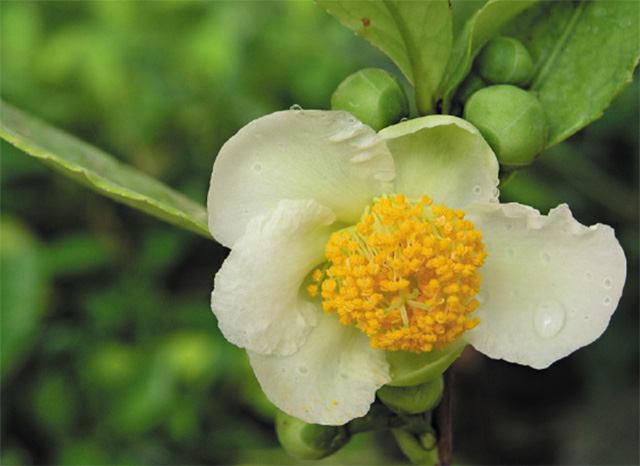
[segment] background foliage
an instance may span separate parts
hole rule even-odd
[[[273,408],[261,393],[243,352],[222,339],[208,305],[213,276],[227,253],[221,246],[109,201],[67,179],[3,142],[1,162],[2,366],[2,464],[297,464],[279,449],[272,426]],[[214,158],[222,143],[251,119],[298,104],[305,108],[328,108],[331,93],[343,78],[362,67],[378,66],[400,75],[388,59],[311,2],[22,2],[1,3],[2,97],[106,150],[203,203]],[[455,462],[465,464],[638,464],[638,433],[638,87],[635,81],[598,122],[550,150],[501,189],[503,198],[529,204],[544,211],[566,201],[582,224],[607,223],[614,227],[628,258],[628,279],[622,301],[605,335],[591,346],[541,372],[487,359],[468,349],[456,364]],[[347,448],[321,463],[358,464],[402,463],[404,459],[385,435],[368,434],[356,437]]]

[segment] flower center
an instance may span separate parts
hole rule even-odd
[[[376,199],[373,207],[367,208],[360,222],[354,226],[333,233],[325,249],[327,263],[312,274],[313,284],[306,288],[311,296],[321,293],[323,309],[330,314],[336,313],[344,325],[355,325],[370,337],[372,347],[377,349],[410,351],[416,353],[431,351],[434,346],[440,349],[461,337],[464,332],[476,326],[480,320],[468,316],[478,307],[478,301],[472,298],[479,292],[481,276],[477,269],[481,267],[487,254],[481,241],[482,235],[465,217],[464,211],[448,209],[444,206],[431,206],[432,202],[425,194],[419,202],[408,202],[402,194],[391,198]]]

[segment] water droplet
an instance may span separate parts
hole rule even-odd
[[[260,173],[262,170],[262,165],[259,163],[254,163],[252,167],[252,170],[256,173]]]
[[[610,296],[605,296],[605,298],[603,300],[603,304],[607,306],[611,303],[611,299]]]
[[[302,107],[298,104],[293,104],[290,108],[289,110],[294,111],[301,111],[302,109]]]
[[[603,285],[605,289],[611,289],[612,283],[610,278],[606,278],[603,282]]]
[[[507,256],[509,257],[513,257],[515,253],[515,252],[513,248],[507,248],[506,253]]]
[[[482,189],[481,187],[476,185],[473,189],[473,191],[476,195],[480,195],[482,193]]]
[[[308,369],[306,365],[300,365],[297,369],[298,373],[302,375],[307,375],[308,373]]]
[[[588,281],[592,280],[593,276],[594,275],[590,272],[586,272],[584,276],[585,280],[589,280]]]
[[[565,322],[565,311],[562,305],[556,301],[552,300],[544,302],[537,307],[534,313],[534,327],[537,334],[544,339],[550,339],[556,336],[564,326]]]
[[[548,253],[544,252],[542,255],[542,258],[543,262],[547,263],[551,263],[551,257]]]
[[[511,231],[513,228],[513,224],[509,223],[506,223],[504,227],[506,231]]]
[[[348,120],[349,123],[354,124],[356,123],[356,119],[352,117],[349,117]]]
[[[500,194],[500,192],[498,188],[494,188],[492,193],[495,198],[498,198]]]

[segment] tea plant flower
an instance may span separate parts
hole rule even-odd
[[[494,154],[471,123],[451,116],[429,116],[400,123],[377,133],[346,112],[292,110],[275,113],[249,123],[225,144],[215,161],[208,198],[209,226],[215,239],[232,250],[215,279],[211,305],[226,339],[247,350],[253,369],[266,395],[279,409],[310,423],[339,425],[366,414],[378,388],[394,381],[393,355],[441,354],[469,343],[487,356],[541,369],[595,340],[604,332],[620,298],[626,274],[626,259],[611,227],[602,224],[586,227],[574,220],[568,207],[563,204],[544,215],[526,205],[498,203],[498,164]]]

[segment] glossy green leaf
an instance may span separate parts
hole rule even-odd
[[[124,164],[97,148],[22,111],[13,106],[1,101],[2,110],[1,115],[0,136],[26,153],[39,159],[66,175],[104,195],[181,227],[211,238],[206,224],[207,214],[205,208],[149,176]]]
[[[558,143],[601,116],[603,111],[631,80],[633,71],[640,57],[640,3],[636,1],[621,1],[596,0],[575,2],[546,2],[527,11],[517,18],[503,32],[522,41],[532,55],[535,66],[530,88],[538,96],[544,107],[550,127],[548,147]]]
[[[452,43],[452,20],[450,7],[446,0],[403,1],[399,0],[374,0],[365,1],[343,0],[317,0],[319,4],[357,34],[363,37],[386,53],[398,66],[416,89],[416,103],[420,114],[432,113],[435,105],[433,96],[440,83],[448,61]]]
[[[506,0],[493,0],[488,2],[469,19],[458,37],[456,37],[447,68],[445,78],[442,83],[438,95],[442,95],[444,112],[448,112],[450,101],[454,91],[468,73],[471,68],[473,60],[480,50],[489,40],[498,35],[508,22],[526,9],[534,5],[538,0],[524,0],[520,1]]]

